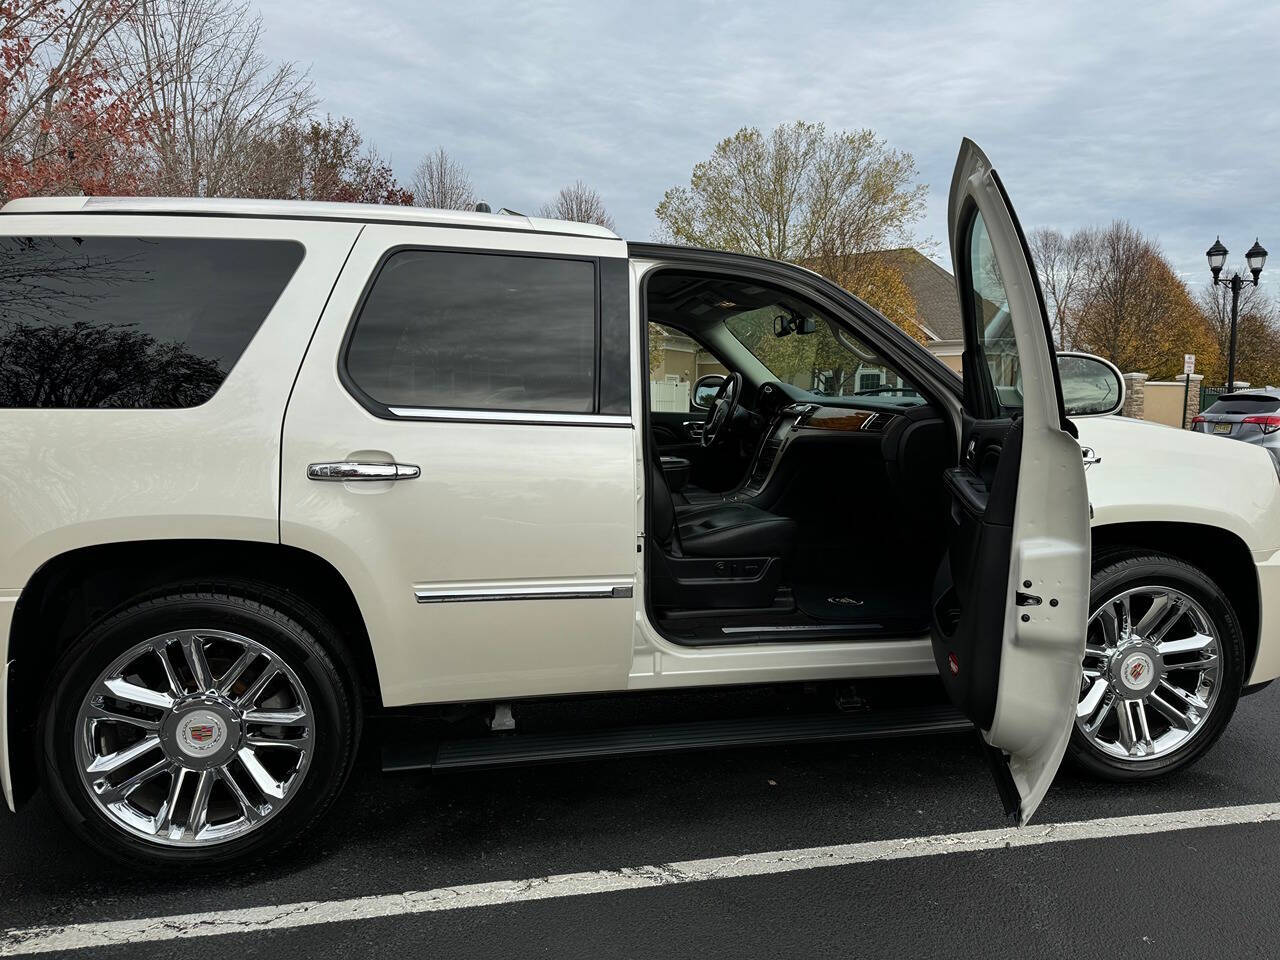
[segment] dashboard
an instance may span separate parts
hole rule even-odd
[[[786,405],[798,403],[810,403],[824,408],[879,411],[890,413],[900,412],[928,404],[926,399],[913,392],[869,392],[854,396],[824,397],[791,385],[769,380],[758,389],[756,405],[757,413],[767,420],[773,417]]]
[[[873,404],[860,404],[861,398],[831,398],[839,404],[796,399],[782,384],[773,382],[762,385],[758,394],[757,415],[763,418],[767,425],[751,461],[745,482],[729,499],[747,501],[763,494],[776,474],[788,448],[798,441],[823,439],[879,443],[884,432],[901,412],[921,404],[917,401],[894,404],[880,398]],[[797,389],[796,393],[806,396],[813,396]]]

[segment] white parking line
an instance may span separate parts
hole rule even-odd
[[[289,929],[315,925],[516,903],[893,860],[1020,847],[1067,841],[1099,839],[1280,820],[1280,803],[1266,803],[1032,826],[867,842],[704,859],[611,870],[482,883],[420,891],[328,901],[317,901],[160,917],[7,930],[0,937],[0,956],[6,956]]]

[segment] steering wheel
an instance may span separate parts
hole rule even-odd
[[[740,373],[734,371],[724,379],[711,402],[711,413],[703,429],[701,436],[701,446],[708,449],[722,441],[727,432],[727,427],[737,409],[742,390],[743,379]]]

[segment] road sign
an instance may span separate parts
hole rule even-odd
[[[1184,354],[1184,374],[1187,375],[1194,373],[1196,357],[1195,354]]]

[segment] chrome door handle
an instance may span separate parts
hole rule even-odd
[[[1085,446],[1081,448],[1082,459],[1086,467],[1094,464],[1101,463],[1102,457],[1096,453],[1092,447]]]
[[[307,467],[307,475],[310,480],[339,482],[362,481],[391,481],[418,478],[421,471],[417,465],[379,462],[340,461],[342,462],[312,463]]]
[[[683,421],[683,425],[690,436],[695,439],[700,439],[706,424],[702,421],[692,420],[690,421]]]

